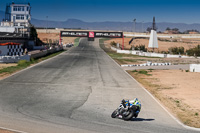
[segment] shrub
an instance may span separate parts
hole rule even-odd
[[[172,52],[174,54],[184,54],[184,47],[170,47],[168,50]]]
[[[147,75],[149,73],[145,70],[140,70],[138,73]]]
[[[115,41],[114,42],[113,40],[110,44],[111,46],[115,46],[116,48],[117,44]]]
[[[186,51],[189,56],[200,56],[200,45],[199,45],[194,48],[190,49]]]
[[[139,72],[137,70],[133,70],[132,72]]]
[[[26,67],[30,65],[30,62],[29,62],[25,60],[21,60],[18,62],[18,66],[22,67]]]
[[[140,50],[144,52],[147,52],[147,48],[145,48],[145,45],[136,45],[134,48],[134,50]]]

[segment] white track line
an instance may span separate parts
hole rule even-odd
[[[104,54],[105,52],[107,56],[116,64],[117,64],[117,66],[121,69],[130,77],[140,85],[143,89],[144,90],[159,104],[174,120],[179,124],[185,128],[188,129],[198,131],[200,131],[200,128],[196,128],[185,125],[172,115],[159,101],[148,91],[146,90],[148,89],[146,89],[136,80],[129,74],[123,69],[122,68],[119,64],[114,61],[114,59],[113,59],[102,49],[104,52]]]
[[[26,132],[21,131],[10,129],[11,128],[0,127],[0,129],[9,131],[13,132],[22,133],[28,133]]]

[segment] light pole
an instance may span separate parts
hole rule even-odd
[[[143,32],[143,25],[144,21],[142,21],[142,34]]]
[[[136,19],[133,20],[134,24],[134,31],[132,32],[136,32]]]
[[[132,50],[134,50],[134,32],[136,32],[136,19],[133,20],[134,25],[133,32],[133,41]]]

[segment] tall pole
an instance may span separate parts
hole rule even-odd
[[[142,21],[142,34],[143,32],[143,25],[144,21]]]
[[[124,50],[124,35],[121,36],[123,36],[122,41],[122,50]],[[123,34],[123,33],[122,32],[122,34]]]
[[[136,31],[136,19],[133,20],[134,24],[134,28],[133,35],[133,39],[134,39],[134,31],[135,33]],[[135,40],[133,40],[132,51],[134,48],[134,41]]]
[[[134,32],[136,32],[136,19],[132,20],[134,21]]]
[[[154,16],[153,19],[152,30],[156,31],[156,27],[155,18]]]

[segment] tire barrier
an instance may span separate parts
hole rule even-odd
[[[160,66],[173,65],[170,63],[151,63],[147,62],[149,63],[139,64],[133,64],[121,65],[121,67],[134,67],[147,66]]]

